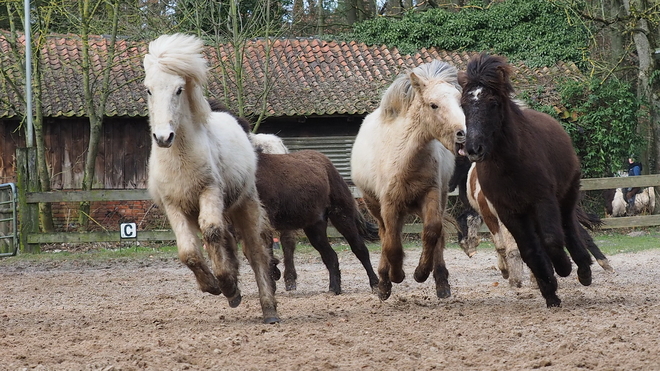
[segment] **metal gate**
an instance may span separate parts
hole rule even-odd
[[[0,184],[0,257],[15,256],[17,253],[19,246],[17,223],[17,191],[14,183],[6,183],[4,184]]]

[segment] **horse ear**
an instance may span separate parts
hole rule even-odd
[[[146,54],[143,60],[144,69],[146,70],[153,65],[154,61],[153,59],[155,59],[150,54]]]
[[[458,82],[461,87],[464,88],[467,83],[467,73],[464,71],[458,71],[457,76]]]
[[[426,86],[426,82],[424,81],[413,72],[409,73],[409,78],[412,86],[415,90],[420,92],[424,90]]]

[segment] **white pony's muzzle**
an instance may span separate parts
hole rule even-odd
[[[157,145],[162,148],[167,148],[171,147],[174,141],[175,134],[172,130],[168,132],[164,133],[153,133],[153,137]]]

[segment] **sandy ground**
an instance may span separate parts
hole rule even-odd
[[[574,274],[560,280],[561,308],[547,309],[539,292],[529,285],[513,290],[498,273],[494,251],[482,248],[472,260],[456,248],[446,251],[453,297],[437,300],[432,282],[416,283],[411,277],[421,250],[407,250],[405,281],[394,286],[391,298],[382,303],[370,290],[365,272],[351,252],[340,252],[344,295],[335,296],[327,293],[327,273],[316,252],[297,254],[298,291],[286,293],[280,280],[277,295],[282,322],[275,325],[263,325],[253,275],[246,262],[242,262],[241,285],[245,300],[236,310],[228,307],[226,299],[199,292],[191,272],[174,259],[153,258],[134,261],[125,259],[3,264],[0,271],[3,286],[0,295],[0,369],[5,370],[332,370],[523,370],[532,369],[561,370],[660,370],[660,249],[631,254],[620,254],[609,257],[617,273],[607,273],[595,264],[593,286],[581,287]],[[380,256],[372,253],[372,263],[376,266]]]

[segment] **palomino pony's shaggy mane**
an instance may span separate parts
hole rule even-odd
[[[412,86],[409,74],[413,73],[424,80],[443,80],[453,85],[461,93],[461,87],[458,81],[457,72],[456,68],[444,62],[437,60],[433,60],[432,62],[420,65],[405,73],[399,75],[385,92],[381,98],[380,107],[383,112],[383,120],[391,120],[405,113],[407,109],[415,99],[416,93]]]

